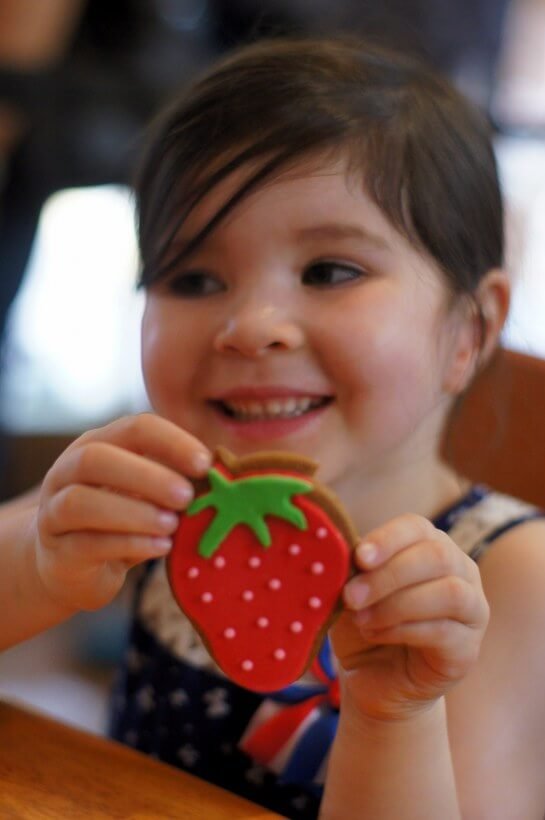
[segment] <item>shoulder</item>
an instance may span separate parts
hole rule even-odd
[[[507,681],[510,688],[528,699],[529,705],[536,698],[536,708],[542,709],[545,720],[545,699],[542,694],[545,689],[545,654],[543,641],[545,633],[545,518],[533,518],[513,526],[497,537],[482,556],[478,563],[484,592],[490,607],[490,621],[483,647],[483,662],[490,664],[492,670],[505,673],[496,681],[501,688],[503,681]]]
[[[545,615],[545,518],[531,518],[511,527],[496,538],[479,561],[479,565],[483,586],[491,608],[491,629],[496,621],[501,622],[504,629],[509,623],[515,626],[525,626],[525,633],[539,625],[543,630]],[[541,642],[544,634],[541,630]]]
[[[496,539],[479,562],[479,566],[483,588],[490,607],[490,621],[482,652],[482,661],[498,689],[506,688],[505,696],[517,696],[516,714],[531,721],[539,716],[541,720],[544,754],[545,750],[545,646],[545,519],[532,519],[513,527]]]

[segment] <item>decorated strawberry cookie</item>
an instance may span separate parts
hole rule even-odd
[[[351,522],[335,496],[312,478],[317,464],[290,453],[258,453],[239,460],[221,447],[204,487],[198,485],[196,498],[182,517],[168,561],[168,575],[175,599],[202,637],[221,670],[233,681],[253,691],[271,691],[283,688],[299,678],[311,662],[340,607],[341,591],[352,571],[352,551],[358,539]]]

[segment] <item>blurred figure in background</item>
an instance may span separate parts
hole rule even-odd
[[[75,0],[46,0],[39,4],[26,0],[0,0],[0,190],[2,196],[0,214],[0,331],[4,327],[7,310],[16,291],[25,265],[32,233],[25,232],[25,225],[35,220],[24,219],[23,213],[36,211],[33,206],[32,185],[25,185],[23,180],[31,175],[31,168],[20,167],[25,144],[32,139],[32,133],[39,124],[39,109],[53,104],[52,100],[44,98],[44,91],[48,90],[46,78],[55,73],[69,45],[81,15],[83,3]]]
[[[135,143],[147,120],[172,86],[177,85],[200,63],[196,38],[181,31],[169,36],[172,27],[159,16],[159,5],[151,0],[119,0],[115,4],[102,0],[44,0],[37,4],[31,0],[0,0],[0,113],[0,147],[3,169],[3,181],[0,218],[0,334],[4,328],[7,311],[24,273],[42,204],[51,193],[66,187],[128,182]]]

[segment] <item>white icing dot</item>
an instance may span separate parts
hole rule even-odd
[[[322,574],[325,568],[323,563],[319,562],[313,562],[311,566],[311,570],[312,574],[317,575],[318,575]]]
[[[297,621],[293,621],[290,626],[290,630],[294,633],[299,633],[303,630],[303,626],[301,622]]]
[[[281,588],[282,585],[280,579],[276,578],[272,578],[268,583],[268,587],[273,590],[277,590]]]
[[[233,639],[236,635],[236,631],[233,627],[228,627],[223,633],[225,638],[229,639]]]
[[[248,601],[252,601],[254,598],[254,593],[250,590],[245,590],[242,594],[242,596],[243,600]]]
[[[308,603],[311,608],[316,609],[321,607],[322,603],[321,599],[317,597],[314,596],[309,599]]]
[[[201,601],[205,603],[209,603],[213,600],[213,596],[212,593],[208,592],[204,592],[201,597]]]
[[[278,660],[284,660],[286,656],[286,651],[282,648],[277,648],[274,652],[273,654],[275,659]]]
[[[214,565],[215,567],[220,569],[225,567],[226,563],[225,557],[221,556],[217,556],[214,560]]]
[[[248,561],[248,565],[252,568],[258,568],[261,564],[261,559],[256,556],[252,556]]]
[[[301,550],[301,546],[297,544],[293,544],[289,546],[288,550],[289,554],[294,556],[300,554]]]
[[[241,664],[242,669],[245,671],[250,671],[252,670],[254,666],[253,662],[249,659],[245,659]]]
[[[267,628],[269,625],[269,620],[267,617],[261,616],[263,617],[259,617],[257,621],[257,625],[261,628]]]
[[[187,575],[188,579],[193,579],[199,576],[199,569],[196,567],[192,567],[188,570]]]
[[[320,527],[316,532],[316,536],[321,539],[326,538],[328,533],[327,529],[324,527]]]

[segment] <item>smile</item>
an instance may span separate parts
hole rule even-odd
[[[242,421],[256,421],[286,419],[296,418],[324,406],[332,400],[328,397],[302,397],[277,398],[264,400],[232,400],[215,402],[216,406],[225,414],[231,418]]]

